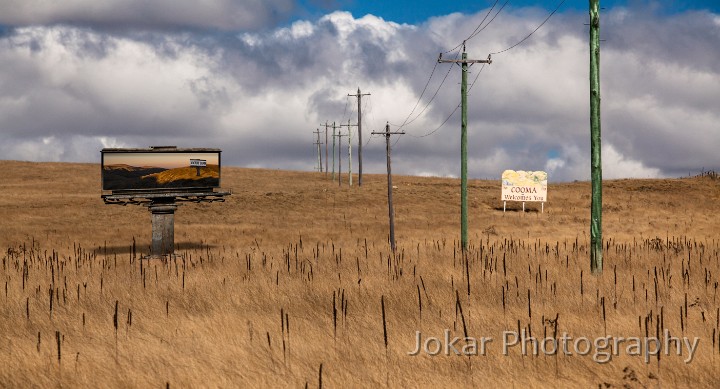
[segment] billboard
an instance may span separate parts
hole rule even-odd
[[[115,192],[132,191],[162,191],[182,189],[195,189],[211,191],[220,186],[220,149],[183,149],[172,147],[157,147],[146,149],[105,149],[101,150],[102,160],[102,190]]]
[[[547,180],[548,176],[546,172],[542,171],[523,171],[505,170],[502,175],[502,201],[544,202],[547,201]]]

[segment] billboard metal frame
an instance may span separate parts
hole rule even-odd
[[[218,153],[218,187],[189,187],[109,190],[102,190],[101,197],[106,204],[129,205],[147,205],[155,203],[180,202],[224,202],[224,197],[233,194],[230,190],[220,188],[222,181],[222,175],[221,150],[214,148],[178,148],[174,146],[154,146],[147,148],[105,148],[101,150],[101,187],[103,187],[105,154],[157,153]]]

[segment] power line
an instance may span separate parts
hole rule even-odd
[[[372,134],[365,143],[364,147],[365,147],[370,143],[371,139],[375,138],[374,134],[373,136]]]
[[[411,111],[406,118],[401,126],[404,126],[412,115],[422,99],[431,81],[438,64],[437,62],[436,62],[426,83],[418,99],[418,100]]]
[[[412,110],[400,125],[389,123],[396,127],[400,130],[420,118],[437,96],[439,91],[446,81],[450,73],[450,68],[438,86],[433,95],[427,103],[415,117],[411,119],[425,94],[434,76],[438,63],[436,62],[420,95]],[[500,1],[496,0],[475,29],[464,41],[452,49],[444,52],[445,54],[456,50],[469,40],[475,37],[492,23],[507,5],[510,0],[506,0],[489,21],[485,25],[484,23]],[[491,53],[490,55],[500,54],[510,50],[518,46],[527,40],[536,32],[545,25],[550,18],[562,7],[566,0],[562,0],[538,27],[518,42],[511,46],[503,50]],[[459,104],[438,127],[428,133],[419,136],[407,134],[413,137],[420,138],[428,136],[433,134],[443,127],[455,113],[460,106]],[[484,68],[484,64],[480,71],[468,89],[471,90],[478,78]],[[346,118],[348,100],[346,100],[343,117]],[[459,53],[455,53],[455,59],[457,59]],[[366,144],[370,143],[371,137]]]
[[[498,54],[503,53],[512,49],[526,41],[528,39],[544,25],[559,9],[563,5],[566,0],[562,0],[556,7],[547,17],[542,23],[529,34],[521,40],[515,44],[503,50],[491,53],[492,56]]]
[[[476,36],[491,24],[499,14],[505,7],[508,4],[509,0],[506,0],[499,10],[497,12],[489,22],[481,29],[476,32],[475,32],[469,37],[465,40],[470,40]],[[496,3],[497,5],[497,0]]]
[[[405,120],[398,128],[401,129],[419,118],[427,109],[439,92],[440,89],[446,80],[449,74],[451,69],[449,69],[442,81],[436,90],[433,96],[418,114],[411,121],[410,119],[417,108],[434,74],[437,64],[436,63],[418,101],[411,112]],[[496,0],[492,7],[488,11],[483,19],[467,39],[452,49],[443,53],[448,53],[454,51],[471,39],[475,37],[492,23],[509,2],[509,0],[506,0],[491,19],[484,26],[482,25],[500,0]],[[559,9],[563,5],[566,0],[562,0],[543,22],[529,34],[517,43],[504,50],[492,53],[490,55],[502,53],[512,49],[523,43],[542,27]],[[440,129],[454,114],[457,110],[459,105],[446,119],[439,127],[424,135],[416,136],[409,134],[414,137],[423,137],[431,135]],[[476,77],[469,89],[471,89],[478,77]],[[456,53],[455,58],[456,60],[459,53]]]
[[[409,120],[412,115],[420,102],[425,91],[425,88],[423,91],[415,106],[403,123],[399,126],[398,131],[407,125],[412,123],[420,117],[427,109],[437,96],[441,88],[444,84],[448,77],[452,69],[449,69],[445,76],[441,82],[438,86],[433,95],[417,116],[411,120]],[[457,58],[459,54],[457,52],[454,59],[458,59]],[[434,71],[437,66],[437,62],[433,70]],[[428,84],[430,81],[428,79]]]
[[[468,89],[468,94],[472,89],[472,88],[478,79],[480,75],[484,69],[486,65],[487,64],[482,64],[482,66],[472,83],[470,85]]]
[[[454,48],[443,53],[449,53],[464,45],[466,41],[472,39],[490,25],[504,8],[508,4],[509,0],[506,0],[500,8],[485,26],[482,26],[485,21],[497,4],[499,0],[496,0],[493,5],[480,23],[466,40],[462,42]],[[452,69],[450,68],[446,74],[444,79],[438,87],[433,96],[428,102],[422,110],[416,117],[409,121],[408,120],[417,107],[430,81],[430,79],[423,90],[423,93],[408,117],[399,128],[400,129],[416,120],[422,115],[432,102],[439,92],[440,89],[446,80]],[[431,74],[431,78],[438,64],[437,61]],[[456,53],[454,59],[457,59],[459,53]],[[437,129],[433,131],[434,133]]]
[[[346,122],[357,112],[353,104],[353,107],[351,107],[350,111],[347,116],[344,113],[343,118],[343,122]],[[349,96],[348,99],[349,101]]]
[[[350,96],[346,97],[346,103],[344,108],[343,115],[342,114],[343,121],[344,121],[346,113],[347,113],[347,107],[349,103],[349,97]]]
[[[455,108],[439,126],[433,130],[423,135],[418,136],[410,134],[407,134],[412,137],[417,138],[421,138],[429,136],[433,134],[442,128],[450,119],[457,111],[461,107],[459,102]],[[470,91],[478,79],[484,68],[486,64],[483,64],[480,70],[468,89],[468,93]]]
[[[376,119],[374,115],[374,107],[371,100],[372,95],[369,95],[365,102],[365,107],[364,109],[370,117],[371,121],[371,127],[375,128],[376,126]]]
[[[415,105],[402,124],[398,125],[390,123],[394,126],[398,127],[398,131],[420,118],[437,96],[439,91],[446,81],[450,73],[450,68],[438,86],[433,95],[424,107],[415,117],[411,119],[425,94],[434,76],[438,63],[436,62]],[[472,33],[461,43],[452,49],[443,53],[449,53],[455,51],[469,40],[475,37],[492,23],[507,5],[510,0],[506,0],[486,25],[484,23],[500,1],[496,0],[484,17]],[[510,50],[518,46],[527,40],[536,32],[545,25],[550,18],[560,9],[566,0],[562,0],[548,16],[544,20],[541,24],[530,33],[518,42],[511,46],[503,50],[491,53],[490,55],[500,54]],[[454,115],[462,104],[458,104],[438,127],[427,133],[422,135],[417,135],[407,134],[417,139],[429,136],[440,130]],[[484,68],[486,68],[484,63],[482,67],[468,89],[468,93],[473,88]],[[371,136],[365,144],[369,144],[373,136]],[[399,142],[400,138],[399,136],[392,146]],[[455,53],[455,59],[457,59],[459,53]],[[347,109],[347,100],[346,105],[345,109]]]
[[[391,147],[395,147],[395,146],[399,141],[401,138],[401,136],[399,136],[392,145]],[[401,135],[406,133],[402,132]]]
[[[408,122],[403,124],[403,126],[409,124],[413,123],[416,120],[424,113],[437,96],[439,92],[439,91],[444,84],[448,77],[450,73],[451,69],[449,69],[442,81],[436,90],[433,95],[419,114],[414,118]],[[456,57],[457,59],[457,54]]]
[[[458,103],[458,104],[452,112],[448,116],[438,127],[431,131],[425,134],[417,136],[416,135],[408,134],[412,137],[417,138],[423,138],[429,136],[433,134],[442,128],[450,119],[457,111],[460,107],[461,103]]]
[[[373,128],[377,128],[376,123],[376,119],[374,115],[374,106],[372,102],[372,95],[369,95],[367,100],[370,100],[365,102],[368,114],[372,117],[372,121],[371,126]],[[375,138],[376,138],[380,137],[372,134],[368,137],[367,142],[366,140],[363,146],[363,147],[367,147],[371,140]]]
[[[416,117],[411,120],[410,119],[420,103],[433,77],[438,64],[438,62],[436,62],[418,100],[411,111],[398,129],[399,130],[418,119],[427,109],[439,92],[440,89],[446,80],[450,73],[451,69],[449,69],[442,81],[438,86],[432,97]],[[492,23],[492,22],[507,4],[510,0],[506,0],[505,2],[492,19],[484,26],[483,25],[496,6],[499,0],[496,0],[492,7],[488,11],[475,29],[466,40],[465,40],[452,49],[444,52],[444,54],[452,52],[465,44],[467,40],[474,38],[476,36],[488,26]],[[456,53],[454,59],[457,59],[459,53]]]
[[[496,0],[492,7],[488,11],[485,16],[472,33],[462,42],[453,48],[442,53],[445,54],[455,51],[461,47],[469,40],[476,36],[489,25],[502,10],[509,1],[510,0],[506,0],[502,7],[500,9],[490,21],[488,24],[481,28],[481,27],[487,18],[492,12],[499,0]]]

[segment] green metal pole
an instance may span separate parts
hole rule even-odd
[[[461,102],[461,243],[463,252],[467,249],[468,241],[468,214],[467,191],[467,75],[468,65],[466,61],[467,55],[463,50],[462,57],[462,65]]]
[[[332,152],[333,157],[332,168],[332,173],[331,177],[334,182],[335,178],[335,148],[336,128],[335,123],[334,121],[332,126],[333,130],[333,133],[332,137],[333,141]]]
[[[600,76],[600,54],[599,31],[600,26],[599,13],[599,0],[589,0],[590,30],[590,92],[591,156],[591,182],[592,190],[590,230],[590,261],[591,273],[595,275],[602,275],[603,265],[602,220],[602,175],[601,152]]]
[[[357,94],[358,108],[358,165],[359,163],[358,170],[358,186],[362,186],[362,175],[363,171],[362,166],[362,124],[361,103],[361,99],[362,95],[359,86],[358,88]]]

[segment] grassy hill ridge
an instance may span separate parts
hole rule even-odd
[[[142,179],[154,178],[159,184],[164,185],[174,181],[188,180],[190,181],[201,180],[207,178],[219,178],[219,169],[218,165],[207,165],[209,166],[200,168],[200,176],[197,175],[197,168],[193,167],[185,167],[170,169],[164,171],[143,176]]]

